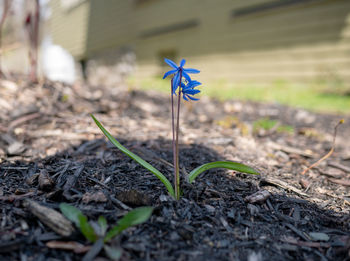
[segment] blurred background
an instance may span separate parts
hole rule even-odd
[[[160,78],[169,67],[163,62],[164,56],[177,62],[183,58],[187,59],[187,67],[200,69],[201,73],[196,79],[203,83],[202,94],[222,99],[234,98],[281,103],[323,112],[350,114],[350,0],[148,0],[0,0],[1,66],[2,78],[16,73],[29,74],[35,81],[35,73],[39,78],[62,81],[71,84],[81,83],[93,85],[104,85],[113,88],[124,86],[131,88],[154,89],[168,92],[169,82]],[[33,64],[37,64],[37,68],[33,69]]]

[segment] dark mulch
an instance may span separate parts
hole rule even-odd
[[[77,232],[67,238],[55,232],[33,213],[26,203],[29,199],[56,211],[61,202],[67,202],[79,208],[92,220],[103,214],[112,225],[129,210],[137,206],[150,205],[155,209],[149,221],[125,231],[113,243],[124,249],[122,260],[350,260],[350,193],[349,189],[350,163],[349,117],[345,117],[345,124],[339,127],[336,150],[332,156],[304,175],[300,173],[308,166],[327,153],[331,147],[333,128],[341,117],[334,115],[323,115],[279,105],[236,101],[222,102],[205,98],[196,103],[188,103],[182,106],[180,160],[183,182],[183,198],[178,201],[172,200],[159,180],[108,143],[88,115],[92,112],[124,145],[147,160],[172,180],[172,166],[169,96],[163,94],[129,90],[123,87],[111,89],[102,87],[70,86],[46,81],[40,84],[29,84],[19,79],[0,82],[0,207],[0,260],[81,260],[84,254],[49,246],[57,241],[89,246],[88,242]],[[217,160],[232,160],[248,164],[261,171],[261,176],[254,176],[222,170],[211,170],[202,175],[191,185],[186,183],[184,174],[201,164]],[[264,117],[277,121],[278,127],[267,130],[257,127],[256,122]],[[259,191],[267,191],[271,194],[260,202],[250,202],[248,197]],[[97,260],[107,259],[102,251]]]

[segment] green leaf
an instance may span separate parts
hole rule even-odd
[[[171,184],[167,178],[158,170],[155,168],[150,164],[137,155],[133,153],[126,148],[117,141],[102,125],[91,113],[91,116],[97,125],[108,139],[114,145],[125,154],[129,157],[131,158],[154,174],[165,186],[172,197],[175,198],[175,193],[173,188]]]
[[[110,259],[115,260],[119,260],[121,258],[122,254],[122,250],[121,248],[111,247],[107,245],[104,245],[104,249],[106,254]]]
[[[92,242],[95,242],[97,239],[97,235],[96,235],[94,230],[92,226],[90,225],[86,216],[80,213],[78,217],[80,225],[80,229],[82,233],[85,237],[87,239]]]
[[[140,224],[148,220],[152,213],[153,209],[152,207],[141,207],[133,210],[127,213],[123,218],[119,220],[118,224],[111,229],[106,235],[105,239],[103,240],[106,242],[110,240],[112,238],[116,236],[129,227]]]
[[[98,254],[99,254],[102,249],[104,245],[103,238],[99,238],[99,239],[95,241],[93,245],[91,246],[89,250],[84,256],[81,260],[84,261],[89,261],[96,260],[99,258],[96,258]]]
[[[88,222],[87,218],[80,210],[73,206],[65,203],[61,203],[59,207],[60,207],[61,212],[71,221],[77,226],[85,237],[92,242],[94,242],[98,239],[92,227]]]
[[[99,216],[98,221],[99,227],[100,225],[101,234],[104,235],[105,235],[105,234],[107,230],[107,222],[104,216]]]
[[[227,161],[216,161],[218,162],[213,162],[204,164],[191,171],[189,174],[189,183],[192,183],[198,175],[207,170],[214,168],[222,168],[229,169],[241,172],[250,174],[259,175],[257,171],[250,167],[246,165],[239,163]]]
[[[80,210],[73,206],[65,203],[61,203],[59,206],[61,211],[64,215],[68,219],[71,221],[80,229],[79,215],[83,215],[83,214]]]

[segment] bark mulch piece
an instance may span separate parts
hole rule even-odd
[[[152,164],[172,180],[171,126],[169,97],[164,94],[116,88],[85,86],[67,86],[61,83],[45,81],[39,84],[28,84],[18,76],[12,80],[0,82],[0,208],[0,260],[80,260],[92,246],[59,214],[59,203],[64,202],[77,206],[90,219],[95,220],[101,215],[105,216],[109,224],[114,224],[128,211],[136,206],[151,205],[155,210],[147,222],[124,231],[114,243],[124,249],[123,260],[350,260],[350,199],[349,176],[350,160],[349,117],[345,117],[345,124],[339,128],[335,153],[329,158],[302,176],[302,171],[329,151],[332,145],[333,126],[340,120],[340,116],[319,114],[275,104],[264,104],[231,100],[223,102],[203,97],[198,103],[185,103],[182,109],[180,147],[180,166],[182,174],[183,196],[179,201],[172,200],[159,180],[108,143],[89,116],[92,112],[121,143]],[[194,184],[186,184],[185,175],[198,165],[215,160],[233,160],[251,165],[261,172],[261,177],[217,169],[208,171],[197,178]],[[278,125],[269,129],[262,128],[256,123],[260,120],[275,120]],[[108,260],[102,251],[98,260]]]

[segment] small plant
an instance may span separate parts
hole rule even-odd
[[[97,222],[89,222],[86,216],[78,209],[71,205],[65,203],[61,203],[60,208],[61,212],[71,221],[72,221],[85,237],[88,240],[95,244],[86,255],[83,259],[88,260],[91,256],[92,258],[98,254],[103,247],[105,252],[111,259],[116,260],[120,258],[122,254],[122,250],[119,248],[113,247],[106,245],[111,239],[119,235],[123,231],[128,228],[142,223],[148,220],[152,213],[153,207],[142,207],[134,209],[127,213],[124,217],[119,220],[117,224],[107,231],[108,226],[105,217],[101,216],[99,217]]]
[[[253,132],[256,133],[260,130],[262,129],[265,131],[269,131],[274,130],[280,133],[282,132],[287,133],[293,133],[294,130],[292,126],[288,125],[281,125],[278,121],[269,119],[270,118],[261,118],[253,123]]]
[[[178,137],[180,128],[179,123],[181,97],[186,101],[192,100],[195,101],[200,99],[193,97],[201,91],[195,88],[202,84],[201,83],[190,78],[189,74],[196,74],[200,72],[199,70],[190,68],[183,68],[186,62],[184,58],[180,63],[180,66],[168,59],[164,59],[166,63],[173,68],[173,69],[165,73],[163,79],[167,78],[168,76],[172,76],[171,83],[172,132],[173,154],[174,176],[174,189],[173,187],[168,179],[159,171],[140,157],[130,151],[118,142],[102,125],[92,114],[91,116],[97,125],[108,139],[120,150],[125,154],[153,173],[165,186],[172,197],[177,200],[180,198],[181,191],[180,188],[179,161],[179,150]],[[259,175],[257,171],[250,167],[241,163],[226,161],[218,161],[204,164],[191,171],[187,177],[189,182],[192,183],[198,175],[207,170],[214,168],[225,168],[245,173]],[[176,127],[175,125],[174,96],[178,97],[176,108]]]

